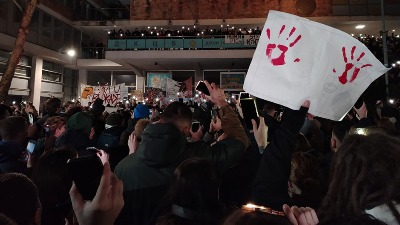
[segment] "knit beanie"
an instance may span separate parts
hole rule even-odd
[[[123,120],[123,116],[121,114],[117,113],[113,113],[109,115],[106,120],[106,124],[112,126],[121,126]]]
[[[146,106],[142,104],[140,104],[136,106],[134,110],[134,117],[135,119],[148,118],[150,114],[149,108]]]

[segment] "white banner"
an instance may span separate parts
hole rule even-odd
[[[179,97],[178,94],[181,85],[176,81],[172,79],[168,78],[166,84],[166,97],[169,98],[177,98]]]
[[[306,99],[311,101],[310,113],[316,116],[333,120],[341,120],[352,107],[360,96],[372,82],[388,70],[368,49],[364,44],[346,33],[322,24],[289,14],[275,11],[270,11],[260,39],[245,80],[244,91],[263,99],[277,103],[293,109],[298,109]]]
[[[260,36],[261,35],[244,35],[243,41],[243,45],[246,46],[256,46],[258,43]]]
[[[123,101],[124,98],[128,98],[128,89],[129,88],[125,87],[125,84],[121,84],[110,86],[92,86],[81,84],[81,88],[82,92],[81,96],[81,100],[85,105],[89,102],[93,102],[98,98],[99,98],[105,101],[103,101],[103,105],[107,106],[108,105],[113,106],[117,103]]]
[[[239,44],[242,43],[242,35],[225,35],[225,43],[235,44]]]

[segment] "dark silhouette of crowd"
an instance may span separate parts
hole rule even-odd
[[[138,224],[142,225],[219,224],[229,225],[288,224],[304,225],[329,224],[400,224],[400,196],[398,191],[400,186],[400,104],[397,100],[372,102],[361,99],[342,121],[334,122],[308,114],[308,109],[313,103],[306,100],[299,110],[292,110],[261,99],[256,99],[260,117],[253,119],[251,128],[244,122],[240,100],[227,102],[226,95],[215,85],[205,82],[210,94],[207,102],[199,99],[185,103],[181,101],[171,102],[166,106],[152,101],[121,104],[108,113],[102,99],[97,99],[88,106],[82,106],[80,102],[67,102],[63,104],[58,98],[50,98],[44,104],[44,113],[40,116],[31,103],[26,103],[21,107],[0,104],[0,224],[37,225],[80,224],[119,225]],[[102,165],[92,198],[87,198],[79,176],[88,173],[91,168],[82,168],[76,173],[71,172],[71,163],[83,160],[96,160]],[[193,121],[199,122],[201,126],[194,128]]]
[[[195,37],[198,36],[212,36],[235,35],[250,35],[248,34],[260,35],[261,31],[259,27],[254,28],[256,29],[239,28],[231,27],[228,25],[221,25],[221,28],[212,28],[208,27],[208,26],[204,29],[194,26],[194,28],[188,27],[183,26],[181,30],[166,29],[154,27],[154,29],[150,27],[146,29],[141,29],[137,28],[131,31],[128,29],[124,31],[123,29],[116,30],[115,28],[108,32],[108,37],[112,39],[119,38],[130,38],[153,37],[166,37],[189,36]]]

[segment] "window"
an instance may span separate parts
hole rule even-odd
[[[60,74],[55,73],[48,71],[43,71],[42,74],[42,80],[45,81],[58,82],[62,82],[62,75]]]
[[[125,83],[125,86],[135,86],[136,84],[136,76],[134,75],[113,75],[113,83],[114,85],[119,84]]]

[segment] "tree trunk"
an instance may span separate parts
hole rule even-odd
[[[0,102],[4,102],[8,96],[8,92],[10,88],[12,80],[13,79],[16,67],[20,60],[23,52],[23,47],[26,39],[26,35],[28,31],[28,27],[37,4],[38,0],[28,0],[25,7],[17,37],[11,54],[9,59],[7,62],[5,70],[3,75],[0,81]]]

